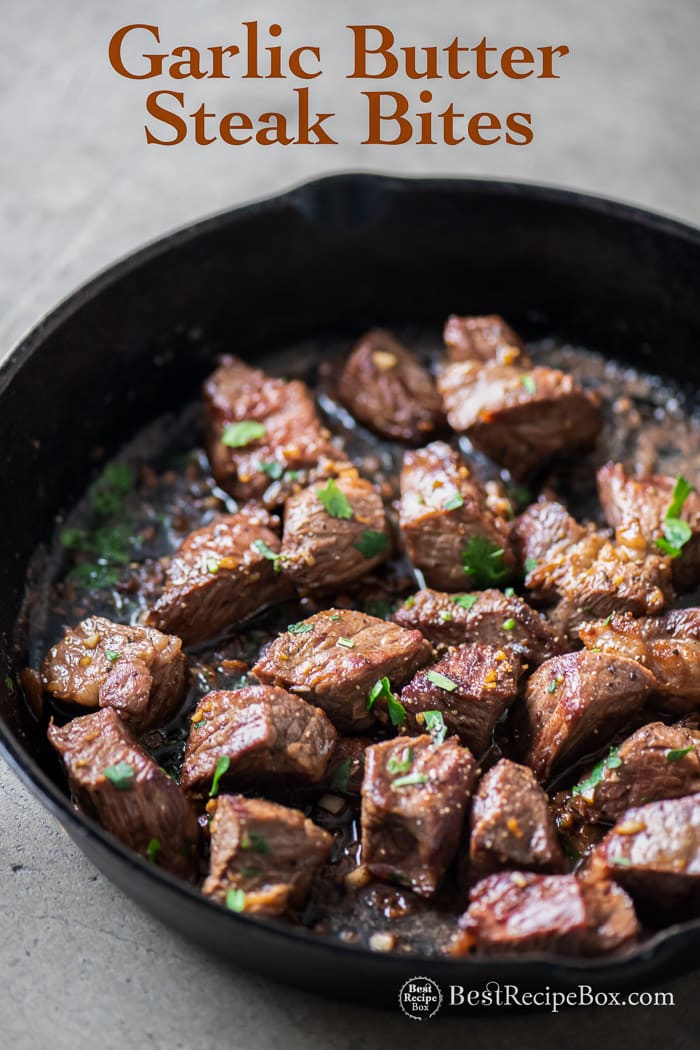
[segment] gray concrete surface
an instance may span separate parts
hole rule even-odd
[[[148,239],[214,210],[279,190],[306,177],[350,168],[411,173],[482,174],[555,183],[615,196],[700,224],[697,45],[700,41],[700,0],[588,0],[494,0],[387,3],[383,0],[328,4],[320,0],[234,5],[223,0],[125,0],[117,5],[106,0],[3,0],[0,45],[0,261],[0,359],[37,318],[93,272]],[[94,870],[7,768],[0,771],[0,1046],[10,1048],[211,1048],[324,1047],[346,1050],[428,1043],[437,1048],[463,1038],[478,1046],[590,1045],[691,1047],[697,1045],[697,978],[687,977],[672,984],[677,1006],[665,1010],[577,1011],[575,1017],[520,1017],[418,1028],[398,1015],[339,1007],[230,969],[150,920]],[[148,147],[143,138],[145,84],[118,79],[106,63],[106,41],[118,25],[143,21],[161,25],[165,47],[235,41],[244,18],[283,22],[290,41],[320,43],[328,73],[314,89],[320,108],[335,110],[344,133],[341,145],[265,151],[262,147]],[[572,50],[558,81],[440,83],[433,88],[437,101],[461,100],[467,112],[533,110],[536,140],[526,147],[368,147],[360,145],[359,88],[346,82],[347,22],[387,22],[404,43],[447,42],[457,33],[474,43],[485,34],[496,44],[568,43]],[[195,105],[204,97],[218,110],[288,108],[288,88],[269,81],[248,86],[232,80],[185,87]]]

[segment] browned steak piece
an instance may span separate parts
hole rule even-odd
[[[531,667],[561,653],[567,648],[547,620],[519,597],[491,589],[471,594],[451,594],[425,588],[417,592],[394,613],[392,620],[404,627],[417,629],[434,644],[458,645],[465,643],[483,643],[515,649]]]
[[[637,939],[640,931],[632,903],[626,894],[611,882],[584,883],[572,875],[547,875],[519,872],[504,872],[487,876],[472,889],[469,908],[459,921],[459,930],[452,954],[462,955],[473,949],[482,954],[509,954],[538,951],[587,956],[613,952],[629,946]]]
[[[660,917],[689,918],[700,914],[700,803],[696,794],[653,802],[627,810],[604,839],[595,849],[588,866],[589,878],[608,877],[619,883],[632,897],[644,915],[657,925]]]
[[[384,438],[416,444],[429,440],[444,424],[441,401],[431,375],[420,364],[413,354],[390,333],[382,330],[374,330],[365,334],[356,345],[346,363],[337,383],[337,397],[358,421]]]
[[[274,528],[275,520],[262,508],[246,507],[234,515],[222,516],[187,536],[169,562],[165,589],[148,616],[153,625],[177,634],[187,646],[216,636],[227,627],[237,623],[272,603],[288,600],[294,593],[292,583],[279,574],[280,540]]]
[[[428,897],[434,893],[457,850],[475,770],[473,756],[453,738],[435,745],[429,735],[412,738],[403,737],[368,746],[362,792],[362,861],[376,877],[408,886],[416,893]]]
[[[526,761],[540,781],[546,781],[554,769],[586,752],[598,749],[641,708],[655,684],[654,676],[635,661],[622,657],[583,650],[556,657],[543,664],[529,679],[525,697],[524,711],[529,745]]]
[[[452,361],[473,361],[485,363],[495,361],[510,365],[517,363],[524,368],[530,367],[530,360],[524,349],[522,341],[512,328],[498,315],[464,316],[450,315],[444,327],[443,335],[448,357]]]
[[[467,436],[474,446],[495,462],[508,469],[515,478],[523,478],[556,455],[590,447],[595,442],[602,425],[598,399],[577,385],[570,375],[543,366],[526,371],[514,365],[468,360],[448,364],[437,380],[448,422],[454,430]]]
[[[657,553],[666,546],[667,516],[674,502],[674,493],[678,479],[662,475],[633,476],[627,473],[621,464],[608,463],[599,469],[597,476],[599,498],[607,521],[615,530],[618,543],[638,550],[648,549]],[[671,516],[688,524],[689,534],[681,546],[671,543],[679,552],[672,560],[673,583],[678,592],[692,589],[700,580],[700,494],[689,486],[678,513],[674,512]]]
[[[333,842],[331,835],[317,826],[300,811],[262,799],[247,798],[240,795],[225,795],[218,799],[211,825],[211,851],[209,875],[202,888],[204,894],[218,900],[234,911],[256,914],[281,915],[289,910],[302,907],[309,895],[314,875],[329,857]]]
[[[72,794],[79,808],[99,821],[104,828],[127,846],[177,875],[188,877],[195,873],[198,826],[195,811],[181,790],[138,745],[130,732],[113,709],[106,708],[98,712],[74,719],[62,727],[51,724],[48,730],[49,741],[61,757],[67,773]]]
[[[219,762],[224,757],[230,761],[221,778],[221,784],[248,786],[271,783],[318,782],[323,778],[336,741],[336,731],[322,710],[278,688],[252,685],[233,691],[214,691],[201,698],[193,715],[186,747],[180,782],[185,791],[208,791]]]
[[[442,442],[434,442],[424,448],[405,453],[401,475],[400,525],[411,561],[423,574],[428,585],[447,591],[462,590],[470,586],[486,586],[506,580],[514,568],[515,560],[511,550],[507,522],[490,508],[485,489],[451,447]]]
[[[518,654],[484,644],[462,645],[447,653],[438,663],[427,669],[421,670],[401,692],[400,700],[407,713],[409,726],[423,728],[425,711],[440,711],[449,733],[455,733],[478,757],[488,748],[495,724],[516,698],[522,665]]]
[[[586,648],[622,655],[637,660],[653,673],[656,679],[655,692],[665,697],[679,697],[697,706],[700,702],[700,608],[686,608],[672,610],[660,616],[635,618],[630,614],[614,614],[610,619],[587,622],[579,630],[579,636]]]
[[[329,761],[326,776],[326,786],[331,790],[343,794],[360,795],[365,765],[365,752],[371,742],[368,738],[340,736],[337,740],[335,748]]]
[[[431,646],[418,631],[408,631],[394,624],[360,612],[342,609],[329,609],[292,626],[264,650],[252,671],[261,681],[288,689],[323,708],[337,727],[345,732],[365,729],[374,722],[374,714],[367,709],[368,695],[377,681],[386,676],[396,688],[406,682],[416,670],[431,658]]]
[[[591,530],[581,525],[572,517],[561,503],[541,497],[537,502],[531,504],[512,524],[512,538],[521,563],[530,577],[539,562],[553,560],[586,536]]]
[[[502,759],[483,776],[474,797],[471,815],[471,831],[469,843],[469,877],[478,878],[502,869],[524,869],[540,872],[557,872],[563,869],[564,863],[547,797],[529,768],[506,759]]]
[[[228,356],[221,359],[219,366],[204,384],[203,393],[206,416],[207,449],[215,480],[240,502],[264,498],[268,505],[280,504],[297,483],[306,484],[315,479],[335,474],[337,466],[349,465],[346,456],[331,443],[329,432],[322,426],[308,387],[299,380],[288,381],[271,377],[233,357]]]
[[[669,726],[659,721],[641,727],[593,768],[573,789],[572,805],[575,812],[587,822],[606,821],[613,822],[620,818],[627,809],[653,801],[678,797],[700,792],[700,736],[682,727]]]
[[[40,669],[43,687],[57,699],[89,707],[113,707],[134,732],[141,733],[166,723],[178,712],[184,696],[186,663],[179,638],[143,626],[118,624],[102,617],[90,617],[72,628],[67,629],[62,639],[48,651]]]
[[[375,569],[391,552],[392,547],[381,497],[371,483],[351,472],[336,481],[331,479],[324,485],[315,484],[290,497],[285,506],[285,517],[281,555],[283,571],[301,589],[313,591],[337,590],[360,580]]]

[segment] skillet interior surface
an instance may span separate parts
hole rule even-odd
[[[401,180],[351,175],[322,180],[275,199],[218,216],[162,240],[113,268],[77,293],[31,333],[0,372],[0,449],[5,496],[0,551],[0,710],[3,747],[10,762],[96,864],[144,906],[181,931],[235,961],[293,984],[366,1002],[391,1003],[401,980],[420,974],[470,986],[506,976],[524,986],[634,983],[689,966],[700,939],[700,921],[667,929],[624,958],[595,961],[529,957],[506,961],[400,958],[322,942],[301,931],[224,912],[190,888],[153,869],[72,810],[61,784],[46,771],[43,740],[14,682],[25,658],[22,636],[15,631],[31,555],[50,535],[57,515],[72,505],[96,471],[95,448],[108,457],[153,417],[188,400],[220,351],[229,349],[256,363],[281,347],[307,338],[357,332],[372,325],[432,324],[450,312],[501,312],[528,338],[551,333],[697,389],[700,364],[694,352],[700,331],[696,276],[700,269],[700,234],[675,223],[609,202],[530,186],[463,180]]]

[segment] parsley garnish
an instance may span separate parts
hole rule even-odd
[[[262,539],[257,539],[250,545],[254,550],[264,558],[273,562],[273,568],[275,572],[281,571],[281,555],[272,550]]]
[[[666,518],[678,518],[688,497],[693,490],[693,487],[682,474],[676,478],[671,502],[666,512]]]
[[[511,617],[505,620],[502,624],[503,630],[510,631],[514,629],[516,625],[515,619]]]
[[[464,504],[464,500],[462,496],[459,492],[455,491],[451,497],[444,503],[444,510],[450,511],[461,508]]]
[[[415,604],[415,595],[411,595],[405,600],[404,605],[405,608],[412,608]]]
[[[619,856],[617,857],[612,857],[608,858],[609,862],[615,865],[620,866],[627,867],[631,866],[631,861],[627,858]]]
[[[392,786],[394,788],[399,788],[422,784],[428,781],[428,776],[425,774],[417,773],[413,773],[393,779]]]
[[[325,487],[316,490],[319,500],[328,514],[332,517],[340,519],[349,520],[353,518],[353,510],[347,498],[338,486],[335,480],[330,478]]]
[[[535,395],[537,390],[536,382],[533,376],[528,374],[523,374],[520,378],[521,386],[531,395]]]
[[[525,561],[524,566],[527,573],[531,573],[537,568],[538,564],[538,559],[534,557],[528,557]]]
[[[285,468],[282,464],[276,461],[267,461],[269,462],[264,462],[259,465],[260,471],[264,473],[272,480],[278,480],[282,477]]]
[[[366,705],[367,710],[371,709],[376,701],[381,698],[388,699],[390,697],[393,699],[389,678],[385,676],[375,682],[368,695]]]
[[[122,654],[118,651],[109,649],[106,649],[105,652],[106,659],[112,664],[119,660]]]
[[[227,447],[232,448],[240,448],[245,447],[254,441],[259,440],[265,436],[266,432],[266,428],[264,424],[256,421],[245,421],[241,421],[227,424],[224,428],[221,439],[221,443]]]
[[[462,553],[462,564],[464,571],[473,579],[477,586],[486,586],[502,582],[510,573],[504,562],[504,549],[498,546],[483,536],[474,536],[468,542]]]
[[[562,682],[562,676],[557,676],[550,681],[547,687],[547,692],[550,694],[554,693],[557,688]]]
[[[216,574],[221,566],[221,559],[207,559],[205,566],[207,572],[211,574]]]
[[[14,682],[10,675],[7,675],[4,680],[5,685],[7,689],[10,694],[14,694],[15,688]]]
[[[246,896],[245,892],[239,888],[232,888],[228,890],[226,897],[226,908],[235,912],[241,912],[245,909]]]
[[[442,744],[447,736],[447,729],[442,712],[438,710],[432,710],[423,712],[425,725],[433,740],[436,745]]]
[[[477,602],[479,598],[479,594],[465,594],[463,595],[453,595],[452,600],[455,604],[467,610],[471,609]]]
[[[508,598],[512,598],[515,597],[515,591],[513,587],[507,587],[504,591],[504,596]]]
[[[452,621],[452,613],[448,610],[441,610],[438,617],[440,621],[444,623]]]
[[[160,841],[156,838],[151,838],[148,843],[146,853],[148,861],[152,863],[155,863],[157,855],[161,848]]]
[[[680,474],[676,479],[671,502],[666,511],[662,525],[663,537],[658,538],[655,545],[671,558],[677,558],[681,553],[682,549],[692,537],[693,533],[690,524],[680,518],[683,506],[694,487]]]
[[[572,789],[572,794],[582,796],[585,802],[592,802],[596,787],[604,778],[606,771],[620,767],[623,761],[617,756],[617,749],[612,747],[607,757],[600,761],[593,769],[589,777],[575,785]]]
[[[363,530],[361,537],[352,545],[366,558],[372,558],[387,551],[389,547],[389,541],[387,537],[383,532],[375,530]]]
[[[457,683],[441,673],[434,670],[428,670],[426,676],[429,681],[436,686],[450,692],[457,690]]]
[[[131,790],[133,786],[135,772],[132,766],[128,762],[122,761],[104,769],[103,774],[119,791],[126,791]]]
[[[330,781],[330,787],[335,790],[342,792],[347,792],[350,779],[352,759],[348,756],[344,761],[339,764],[333,771]]]
[[[245,832],[241,840],[241,847],[261,854],[266,854],[270,853],[270,848],[264,837],[255,831]]]
[[[314,629],[314,625],[312,623],[305,621],[302,621],[291,624],[289,624],[287,628],[288,632],[295,635],[308,633]]]
[[[132,490],[134,482],[134,471],[130,465],[123,463],[112,463],[107,465],[100,476],[93,484],[89,492],[89,499],[92,509],[98,516],[103,518],[115,515],[121,511],[124,500]]]
[[[688,754],[694,750],[694,744],[681,749],[672,749],[667,752],[666,756],[666,760],[670,762],[675,762],[680,761]]]
[[[391,755],[387,763],[387,771],[392,775],[407,773],[413,762],[414,755],[411,747],[407,747],[402,751],[400,759],[393,755]]]
[[[400,701],[396,700],[391,692],[387,698],[388,713],[393,726],[398,727],[405,724],[407,717],[405,707]]]
[[[351,649],[354,648],[354,644],[355,644],[353,640],[345,637],[338,637],[336,644],[345,648]]]
[[[220,780],[229,769],[231,761],[229,755],[223,755],[218,758],[213,776],[211,788],[208,797],[213,798],[217,796],[219,790]]]

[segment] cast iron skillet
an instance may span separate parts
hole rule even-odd
[[[328,943],[302,930],[230,913],[125,849],[94,823],[72,810],[63,786],[47,772],[45,745],[13,680],[23,664],[22,641],[15,631],[31,554],[50,535],[55,515],[74,502],[94,474],[96,446],[110,456],[147,421],[189,399],[224,347],[260,364],[268,352],[310,336],[356,334],[371,325],[439,322],[449,313],[499,312],[528,337],[555,332],[599,351],[696,386],[700,381],[700,299],[700,231],[620,204],[536,186],[476,180],[407,180],[366,175],[345,175],[312,182],[282,196],[225,213],[168,236],[110,269],[73,295],[30,333],[0,371],[0,489],[3,505],[0,535],[0,739],[4,756],[25,783],[55,815],[89,858],[135,900],[179,931],[237,963],[280,980],[332,996],[392,1007],[402,981],[420,975],[473,988],[494,979],[514,981],[522,988],[634,985],[689,968],[700,944],[700,920],[671,927],[623,959],[572,960],[539,954],[507,961],[404,958]]]

